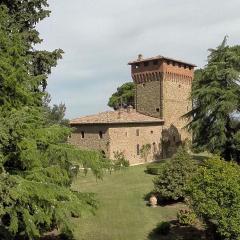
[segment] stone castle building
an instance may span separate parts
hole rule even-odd
[[[72,134],[69,142],[81,148],[99,150],[109,158],[114,159],[116,152],[122,152],[132,165],[143,163],[147,161],[155,161],[164,158],[170,157],[176,150],[180,143],[188,139],[191,140],[191,134],[184,129],[188,121],[181,117],[192,108],[192,101],[189,99],[190,95],[195,65],[178,60],[161,56],[150,58],[143,58],[140,54],[137,60],[130,62],[132,78],[135,84],[135,109],[129,107],[126,109],[121,109],[78,118],[71,120],[70,125],[76,129]],[[147,156],[143,157],[140,150],[146,145],[151,146]]]

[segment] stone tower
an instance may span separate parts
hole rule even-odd
[[[151,116],[163,119],[165,123],[164,122],[165,129],[172,127],[177,129],[180,136],[180,140],[191,139],[191,135],[182,129],[186,124],[186,120],[180,117],[190,110],[191,110],[192,104],[189,99],[190,95],[195,65],[178,60],[161,56],[143,59],[142,55],[139,55],[137,60],[130,62],[132,78],[135,84],[136,89],[135,98],[136,110],[141,113]]]

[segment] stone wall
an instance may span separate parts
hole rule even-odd
[[[168,64],[164,63],[163,88],[163,114],[165,122],[165,127],[168,128],[172,125],[176,127],[181,135],[181,141],[187,138],[191,140],[191,134],[183,129],[187,123],[187,119],[183,119],[182,116],[192,109],[192,103],[190,99],[191,90],[193,75],[193,69],[185,68],[182,66],[173,66],[172,64]]]
[[[139,84],[136,84],[136,95],[135,99],[136,110],[141,113],[144,114],[160,118],[161,113],[160,109],[161,109],[160,101],[161,101],[160,91],[161,93],[160,85],[160,81],[150,81],[148,82],[143,83]]]
[[[161,144],[162,126],[158,125],[139,125],[128,124],[130,125],[112,127],[109,129],[110,143],[110,158],[114,160],[114,152],[118,151],[124,153],[124,155],[131,165],[135,164],[144,163],[146,160],[142,158],[140,154],[138,154],[137,149],[137,145],[139,145],[139,150],[146,144],[150,144],[151,146],[150,154],[148,155],[147,162],[155,161],[162,158],[162,148]]]
[[[131,165],[136,164],[144,163],[145,161],[150,162],[158,160],[162,158],[162,148],[161,144],[162,126],[159,124],[139,124],[126,124],[102,126],[100,125],[81,125],[77,126],[69,139],[69,143],[70,143],[82,149],[90,149],[104,151],[109,159],[114,159],[114,153],[118,151],[119,152],[123,152],[125,158],[129,161]],[[144,144],[151,144],[151,150],[146,160],[141,157],[140,150]],[[103,132],[102,138],[99,137],[99,131]],[[139,145],[139,153],[137,150],[137,145]],[[82,132],[84,132],[84,138],[82,138]]]
[[[109,139],[110,141],[108,127],[104,125],[78,125],[80,126],[75,126],[74,131],[68,141],[70,143],[74,145],[83,149],[90,149],[104,151],[104,152],[108,158],[109,156]],[[84,132],[84,138],[82,138],[82,132]],[[102,138],[100,138],[100,131],[102,134]]]

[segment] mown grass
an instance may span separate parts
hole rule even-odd
[[[160,221],[169,221],[175,219],[177,211],[182,205],[181,203],[169,206],[153,208],[146,206],[146,202],[144,200],[144,196],[153,189],[152,180],[155,176],[145,173],[146,166],[144,165],[132,167],[111,174],[106,174],[103,181],[97,181],[90,173],[85,177],[83,174],[78,177],[74,184],[73,188],[74,188],[83,192],[94,192],[100,204],[95,216],[86,216],[80,219],[75,220],[76,227],[75,234],[75,238],[79,240],[136,240],[149,239],[149,234]]]

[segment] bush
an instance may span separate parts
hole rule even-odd
[[[123,152],[116,151],[118,152],[114,152],[114,159],[115,157],[114,166],[115,170],[117,170],[121,168],[128,167],[130,166],[128,165],[130,165],[128,160],[126,160],[124,155]]]
[[[157,225],[157,226],[154,231],[155,234],[167,235],[170,231],[170,223],[168,222],[163,222],[165,221],[161,222]]]
[[[238,164],[231,162],[226,162],[218,156],[214,156],[205,161],[203,165],[199,167],[196,174],[189,183],[188,192],[190,199],[190,204],[197,216],[202,217],[206,223],[213,223],[216,227],[217,232],[221,235],[222,239],[240,239],[240,199],[240,167]]]
[[[195,213],[191,210],[187,209],[180,209],[177,215],[178,223],[179,221],[180,225],[186,226],[187,225],[193,225],[196,221],[196,217]]]
[[[158,176],[153,180],[154,184],[154,191],[158,193],[160,197],[166,200],[178,200],[185,197],[185,191],[187,183],[190,179],[195,171],[196,167],[196,163],[192,159],[191,157],[184,148],[180,147],[175,155],[172,159],[161,165],[158,171]]]
[[[162,164],[151,164],[146,167],[146,172],[150,174],[157,175],[160,173],[160,169]]]

